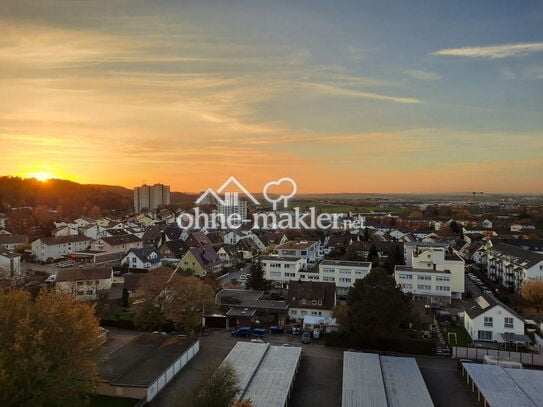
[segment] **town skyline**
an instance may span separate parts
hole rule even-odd
[[[275,3],[237,2],[211,7],[203,2],[162,1],[150,5],[140,1],[106,4],[38,1],[30,7],[8,0],[0,8],[3,42],[0,48],[0,76],[4,97],[0,102],[0,140],[3,152],[0,173],[26,177],[70,179],[76,182],[120,185],[131,188],[145,181],[166,183],[177,191],[201,191],[234,174],[253,191],[273,178],[290,177],[298,181],[301,193],[418,193],[462,191],[480,191],[500,193],[543,193],[543,79],[543,6],[539,3],[502,3],[489,8],[486,2],[471,2],[465,6],[412,2],[394,6],[346,1],[333,6],[323,2]]]

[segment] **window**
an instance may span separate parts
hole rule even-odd
[[[417,288],[421,290],[431,290],[431,285],[417,285]]]
[[[504,328],[514,328],[514,321],[512,317],[505,317],[504,320]]]
[[[493,325],[493,317],[484,317],[484,326],[487,327],[492,327]]]
[[[420,274],[417,278],[419,279],[417,280],[427,280],[427,281],[431,280],[431,276],[420,276]]]
[[[492,331],[480,331],[482,330],[478,331],[478,339],[481,340],[492,340]]]

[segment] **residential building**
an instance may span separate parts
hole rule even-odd
[[[217,210],[220,215],[224,216],[224,219],[228,222],[233,226],[240,226],[247,217],[248,208],[247,205],[247,201],[244,200],[240,200],[237,193],[226,192],[223,202],[217,202]]]
[[[162,265],[161,258],[157,250],[149,246],[144,247],[136,248],[129,249],[121,261],[121,267],[126,265],[131,269],[138,269],[151,270],[159,267]]]
[[[407,266],[413,266],[412,261],[412,253],[420,248],[440,248],[447,249],[450,245],[446,243],[420,242],[406,242],[403,244],[404,254],[404,258]]]
[[[0,279],[17,279],[22,277],[21,269],[20,264],[21,256],[17,253],[10,251],[6,249],[0,248]]]
[[[69,255],[74,252],[84,251],[89,248],[92,239],[82,235],[75,236],[43,237],[45,238],[38,239],[32,242],[32,253],[35,257],[37,261],[43,262],[55,260]]]
[[[152,210],[157,209],[161,206],[168,205],[170,204],[170,187],[162,184],[155,184],[151,186],[145,184],[134,188],[134,208],[136,213],[140,212],[144,209]]]
[[[336,304],[336,287],[334,283],[307,281],[293,281],[289,284],[287,300],[289,304],[289,310],[288,312],[289,318],[294,319],[299,322],[303,321],[304,317],[308,315],[326,317],[332,317],[332,311]]]
[[[492,239],[491,244],[487,245],[488,249],[483,252],[481,256],[481,261],[486,273],[490,279],[501,284],[505,287],[509,288],[517,292],[521,289],[523,282],[530,279],[543,278],[543,254],[523,249],[523,248]]]
[[[27,235],[19,234],[0,234],[0,248],[6,249],[11,251],[15,251],[20,247],[28,243],[28,239]]]
[[[451,304],[451,290],[452,280],[450,271],[440,271],[432,269],[419,269],[409,266],[395,265],[394,277],[396,282],[405,293],[411,293],[417,299],[423,299],[429,302],[434,302],[442,304]]]
[[[222,262],[216,251],[214,250],[212,246],[204,246],[202,247],[191,247],[179,262],[180,268],[185,271],[191,270],[195,276],[204,277],[209,273],[219,273],[222,269]]]
[[[447,282],[446,277],[439,274],[448,274],[450,293],[451,298],[461,299],[465,289],[465,263],[463,259],[456,254],[450,252],[445,247],[432,244],[427,246],[419,244],[411,253],[410,258],[406,260],[407,267],[402,268],[402,273],[419,273],[420,269],[426,272],[435,272],[434,274],[430,273],[424,274],[424,280],[436,282],[435,287],[441,287],[445,293],[446,284],[436,284]],[[412,287],[417,290],[419,285],[424,286],[419,294],[423,296],[422,291],[427,292],[429,296],[434,294],[434,290],[428,288],[429,284],[421,284]],[[405,292],[414,292],[409,290],[406,284]],[[430,280],[426,279],[431,276]],[[439,280],[441,278],[446,280]]]
[[[464,326],[467,331],[474,340],[503,342],[504,334],[524,335],[524,327],[525,321],[521,316],[495,298],[484,294],[476,299],[466,308],[464,315]]]
[[[195,231],[190,234],[190,235],[186,240],[185,242],[188,247],[201,247],[211,245],[211,241],[210,240],[206,235],[205,233],[199,231]]]
[[[291,281],[296,281],[300,280],[300,272],[307,269],[307,260],[299,257],[273,256],[260,256],[259,259],[264,273],[265,279],[271,281],[283,284],[287,284]]]
[[[350,261],[336,260],[324,260],[319,265],[319,281],[331,283],[334,283],[336,287],[338,296],[343,297],[347,295],[349,288],[353,286],[356,281],[367,276],[371,270],[372,266],[371,262]],[[310,279],[310,276],[307,272],[302,279],[306,280]]]
[[[113,270],[108,266],[107,268],[99,268],[81,269],[77,268],[71,269],[64,269],[57,271],[55,279],[55,286],[58,290],[72,294],[78,300],[97,300],[100,294],[109,292],[113,282]]]
[[[320,241],[297,240],[293,240],[285,243],[276,247],[274,251],[278,256],[303,258],[310,265],[316,263],[317,257],[320,247]]]
[[[224,245],[218,249],[217,253],[223,264],[223,267],[232,267],[238,264],[238,257],[235,249],[231,246],[227,245]]]
[[[183,240],[171,240],[162,244],[158,250],[159,253],[163,260],[179,260],[185,255],[188,250],[188,246],[186,244]]]
[[[113,236],[100,238],[91,243],[91,250],[101,251],[109,253],[124,253],[131,249],[139,248],[143,248],[143,241],[134,235],[128,234],[122,234]]]

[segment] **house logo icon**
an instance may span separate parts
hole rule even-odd
[[[231,185],[235,186],[252,202],[256,205],[260,205],[260,202],[244,187],[242,183],[233,176],[230,176],[216,192],[212,188],[208,188],[205,192],[201,194],[195,202],[197,204],[202,204],[209,197],[213,198],[220,204],[226,206],[236,206],[239,202],[239,192],[224,192],[224,200],[220,195]]]

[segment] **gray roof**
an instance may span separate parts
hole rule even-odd
[[[266,344],[238,342],[227,356],[224,361],[232,365],[239,377],[241,390],[239,399],[250,399],[256,407],[282,407],[286,405],[294,379],[301,357],[302,347],[291,347],[273,346]]]
[[[47,245],[64,244],[76,242],[92,241],[93,239],[90,238],[83,235],[73,235],[69,236],[48,237],[44,237],[40,239],[42,243]]]
[[[260,255],[259,260],[269,260],[282,261],[293,262],[297,262],[303,260],[300,258],[295,257],[279,256],[261,256]]]
[[[106,268],[101,268],[79,269],[80,268],[58,270],[55,278],[55,282],[83,281],[99,280],[102,279],[112,279],[112,270],[110,266]]]
[[[470,319],[473,319],[477,317],[498,305],[502,307],[515,316],[520,319],[524,321],[524,318],[496,298],[483,293],[478,297],[471,301],[468,305],[465,310]]]
[[[154,247],[150,246],[139,248],[133,248],[129,250],[124,257],[131,253],[132,253],[140,260],[144,263],[158,264],[161,260],[161,257],[158,252]],[[152,253],[156,253],[158,257],[152,258],[148,258]]]
[[[410,357],[399,357],[381,356],[373,354],[353,352],[344,352],[344,360],[342,400],[342,407],[374,406],[379,407],[433,407],[433,403],[421,373],[415,359]]]
[[[371,262],[354,261],[334,260],[325,260],[320,263],[320,265],[327,266],[335,266],[354,267],[369,267],[371,266]]]
[[[0,256],[8,258],[14,258],[21,257],[21,255],[12,251],[10,251],[6,249],[0,248]]]
[[[496,258],[500,256],[500,255],[507,256],[507,260],[521,267],[529,268],[543,261],[543,254],[536,253],[510,244],[504,243],[500,241],[492,240],[492,247],[490,250]]]
[[[389,407],[433,407],[433,402],[417,364],[415,358],[409,357],[403,357],[381,356],[380,358],[383,377]]]
[[[28,243],[28,239],[27,235],[19,234],[10,235],[4,234],[0,234],[0,245],[5,244],[24,244]]]
[[[424,269],[414,268],[411,266],[400,265],[396,265],[394,269],[394,271],[406,271],[422,273],[435,273],[450,274],[450,271],[446,270],[441,270],[443,271],[431,269]]]
[[[356,407],[361,406],[384,407],[388,407],[383,379],[381,372],[379,356],[375,354],[370,354],[355,352],[344,352],[343,369],[342,407]]]
[[[188,349],[195,343],[196,339],[174,337],[160,334],[141,333],[125,345],[109,355],[99,363],[99,374],[102,379],[114,385],[125,385],[139,387],[146,387],[150,385],[164,372]]]
[[[113,246],[126,244],[129,243],[136,243],[142,241],[137,236],[130,234],[119,234],[121,235],[109,236],[101,238],[101,240]]]
[[[514,377],[518,380],[523,377],[514,373],[509,376],[508,371],[513,369],[505,369],[500,366],[492,365],[467,363],[463,365],[464,369],[471,378],[486,401],[488,406],[497,407],[508,407],[512,406],[519,407],[536,407],[542,404],[533,402],[527,394],[523,391],[512,377]],[[536,387],[536,391],[540,396],[543,383],[540,376],[536,377],[534,376],[531,380],[535,380]],[[532,397],[536,396],[531,390]],[[531,385],[535,384],[532,381]]]

